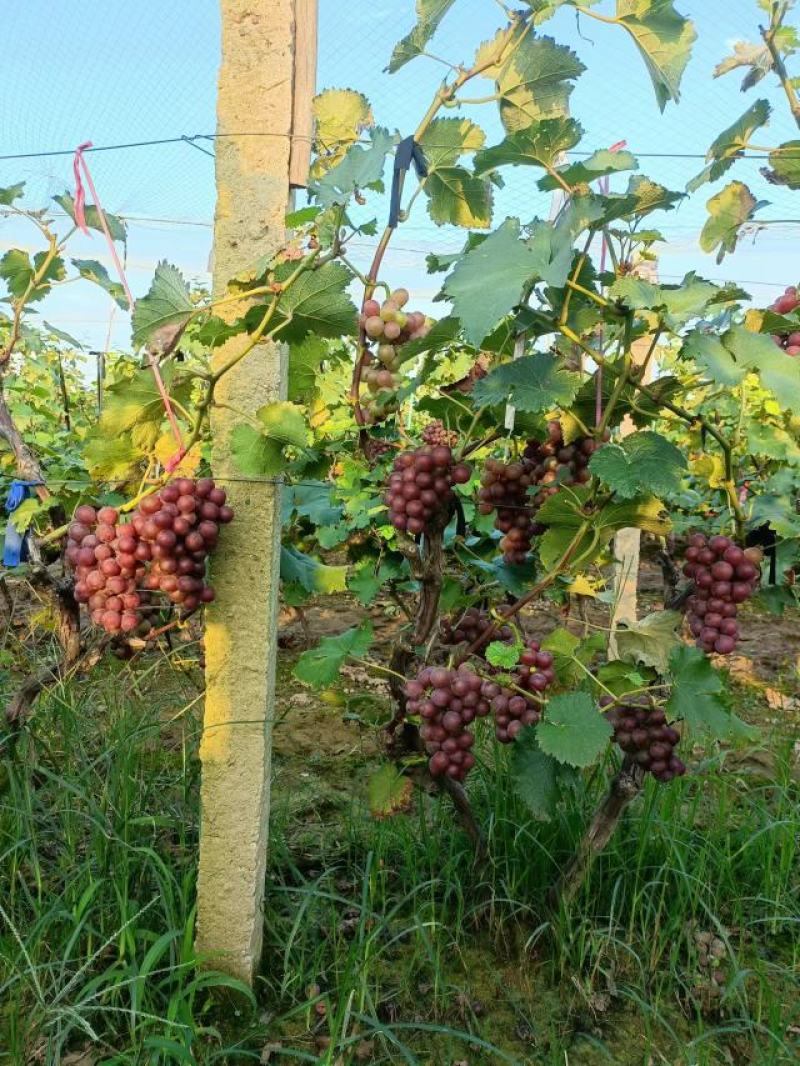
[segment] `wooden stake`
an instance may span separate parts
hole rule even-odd
[[[286,359],[280,346],[264,343],[221,379],[211,417],[214,475],[221,478],[237,517],[224,531],[211,573],[218,597],[208,610],[205,641],[206,698],[200,755],[202,766],[197,948],[212,968],[220,968],[251,984],[260,961],[270,798],[271,747],[277,639],[281,486],[242,480],[231,453],[231,433],[245,414],[286,396]],[[216,142],[217,199],[213,256],[215,293],[222,293],[230,277],[280,247],[285,239],[285,216],[290,205],[289,169],[293,106],[294,56],[294,0],[221,0],[222,48],[218,101],[218,133],[225,134],[256,130],[275,136],[221,137]],[[213,366],[223,365],[247,342],[246,334],[215,350]],[[243,314],[242,305],[232,305],[231,316]]]
[[[305,188],[308,182],[313,132],[312,102],[316,89],[318,0],[295,0],[295,59],[293,97],[292,136],[289,175],[290,185],[294,188]]]

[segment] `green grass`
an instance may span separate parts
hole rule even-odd
[[[573,903],[551,912],[546,891],[574,846],[604,788],[601,774],[550,824],[531,823],[512,792],[502,752],[487,744],[469,787],[479,819],[488,831],[490,860],[479,866],[447,803],[424,799],[410,816],[375,822],[364,812],[363,795],[370,759],[360,753],[276,761],[266,908],[264,965],[253,1002],[224,990],[228,978],[199,969],[193,950],[195,867],[198,826],[198,680],[158,662],[149,669],[103,665],[89,681],[62,687],[44,696],[14,755],[3,759],[0,795],[0,1064],[69,1062],[69,1053],[91,1047],[95,1062],[137,1064],[258,1062],[266,1044],[272,1047],[269,1062],[475,1064],[511,1063],[562,1066],[753,1063],[768,1066],[798,1061],[800,946],[798,785],[791,779],[791,739],[775,736],[769,779],[746,768],[727,769],[721,755],[696,753],[697,773],[664,789],[651,785],[629,813]],[[726,943],[724,993],[719,1004],[703,998],[694,931],[711,930]]]

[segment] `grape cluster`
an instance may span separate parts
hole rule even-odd
[[[800,296],[795,286],[789,286],[780,297],[770,305],[770,310],[781,315],[786,315],[796,310],[800,304]],[[800,330],[786,334],[773,334],[772,338],[778,346],[785,350],[787,354],[794,357],[800,354]]]
[[[668,724],[664,710],[641,701],[613,707],[607,712],[607,718],[614,730],[613,741],[645,771],[651,773],[658,781],[665,783],[687,772],[684,764],[673,752],[680,740],[680,733]],[[600,705],[607,705],[612,702],[611,697],[602,697]]]
[[[434,446],[445,446],[454,447],[458,440],[458,435],[456,431],[452,430],[447,430],[442,421],[437,419],[430,422],[423,428],[421,435],[424,442],[429,445]]]
[[[391,523],[397,529],[415,535],[427,532],[435,515],[449,515],[454,496],[452,489],[453,484],[464,484],[470,479],[471,473],[470,467],[463,463],[456,463],[451,448],[446,446],[424,446],[417,449],[401,453],[396,459],[388,479],[384,502],[389,509]]]
[[[533,479],[525,464],[517,462],[507,464],[490,458],[485,464],[478,496],[478,512],[487,516],[496,510],[495,528],[505,534],[499,543],[505,560],[508,564],[525,564],[533,537],[542,531],[542,527],[535,522],[528,494]]]
[[[485,611],[473,606],[449,618],[443,618],[440,623],[440,635],[442,644],[452,646],[464,643],[471,645],[477,643],[481,638],[493,625],[490,615]],[[511,641],[515,637],[512,627],[508,625],[501,625],[492,636],[492,640]],[[481,641],[476,650],[477,654],[481,654],[486,641]]]
[[[140,625],[145,607],[152,603],[152,594],[162,593],[175,605],[188,612],[214,599],[213,589],[205,584],[205,559],[217,544],[220,525],[231,521],[234,512],[226,504],[226,493],[210,479],[176,478],[158,492],[143,499],[129,522],[122,523],[117,509],[105,507],[98,511],[87,505],[78,508],[70,528],[66,559],[75,571],[75,599],[88,607],[92,621],[110,633],[131,633]]]
[[[578,438],[570,444],[565,444],[560,423],[553,420],[548,423],[548,439],[543,442],[529,441],[523,454],[523,459],[530,474],[531,483],[539,488],[533,501],[535,509],[541,506],[547,498],[557,492],[560,484],[573,485],[585,484],[592,478],[588,466],[592,454],[604,443],[589,437]],[[609,439],[606,432],[602,441]]]
[[[392,291],[382,304],[373,298],[364,302],[359,320],[368,341],[376,344],[375,352],[368,348],[362,357],[363,370],[361,379],[372,396],[363,406],[370,421],[377,421],[389,414],[389,406],[378,394],[397,389],[402,382],[402,376],[398,373],[401,363],[400,348],[406,341],[424,337],[429,331],[433,322],[420,311],[407,312],[403,310],[409,299],[409,292],[403,288]]]
[[[462,782],[476,761],[471,749],[474,743],[474,736],[468,728],[477,717],[485,717],[489,712],[489,704],[482,694],[485,682],[467,666],[463,664],[456,669],[441,667],[425,667],[415,679],[407,681],[405,687],[407,713],[419,715],[423,719],[420,735],[430,756],[428,766],[432,776],[439,777],[445,775]]]
[[[752,595],[760,575],[759,564],[762,554],[759,548],[743,549],[724,536],[714,536],[709,539],[701,533],[695,533],[690,538],[685,554],[684,574],[694,582],[694,592],[686,601],[688,623],[698,646],[705,651],[726,655],[732,653],[735,648],[739,634],[736,618],[739,604],[743,603]]]
[[[552,653],[541,650],[539,641],[529,640],[513,673],[513,687],[505,686],[492,682],[486,682],[483,689],[484,698],[489,700],[494,717],[496,738],[502,743],[510,743],[516,738],[524,726],[538,723],[541,718],[540,702],[545,691],[555,678]],[[523,694],[529,693],[533,702]]]

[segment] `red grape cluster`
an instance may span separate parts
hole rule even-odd
[[[121,523],[117,509],[105,507],[98,511],[87,505],[77,508],[70,530],[66,559],[76,572],[75,597],[78,602],[87,604],[93,622],[110,633],[131,632],[139,625],[144,601],[150,601],[150,593],[163,593],[171,602],[187,612],[214,599],[214,591],[204,583],[206,556],[216,547],[220,525],[231,521],[234,512],[226,504],[226,493],[211,479],[176,478],[158,492],[144,498],[128,523]]]
[[[743,603],[752,595],[760,575],[759,564],[762,552],[757,548],[743,549],[724,536],[707,537],[699,532],[690,536],[685,555],[684,574],[693,581],[695,589],[686,602],[689,625],[698,646],[705,651],[726,655],[732,653],[735,648],[739,632],[736,618],[739,604]]]
[[[786,315],[796,310],[800,304],[800,296],[795,286],[789,286],[780,297],[770,305],[770,310],[781,315]],[[800,331],[795,331],[788,334],[773,334],[772,338],[778,346],[785,350],[788,355],[795,356],[800,355]]]
[[[473,606],[449,618],[443,618],[440,623],[440,634],[442,644],[451,646],[466,643],[470,645],[475,644],[493,625],[490,615],[485,611]],[[492,636],[491,640],[510,641],[514,639],[514,632],[511,626],[502,624]],[[482,641],[477,648],[477,654],[481,654],[487,641]]]
[[[680,733],[668,724],[663,710],[645,703],[632,702],[609,709],[607,717],[614,730],[614,740],[624,753],[631,755],[642,769],[653,774],[656,779],[665,783],[687,772],[684,764],[673,752],[680,740]],[[600,705],[609,705],[612,697],[602,697]]]
[[[429,445],[434,446],[438,446],[442,445],[451,447],[455,446],[458,440],[458,435],[456,431],[452,430],[447,430],[441,420],[432,420],[423,429],[421,435],[424,442]]]
[[[453,484],[463,484],[470,480],[471,472],[470,467],[463,463],[456,463],[451,449],[446,446],[425,446],[401,453],[396,459],[389,477],[383,503],[389,508],[391,524],[398,530],[414,535],[426,533],[434,516],[449,516],[454,497],[452,489]]]
[[[533,479],[525,464],[517,462],[507,464],[490,458],[485,464],[478,496],[478,512],[487,516],[496,510],[495,527],[505,534],[500,543],[505,561],[510,564],[525,564],[533,537],[543,529],[534,521],[531,503],[527,495]]]
[[[368,417],[375,422],[389,414],[388,404],[379,397],[380,393],[397,389],[403,381],[398,372],[401,364],[399,349],[406,341],[423,337],[430,331],[432,321],[421,312],[406,312],[402,310],[410,298],[406,289],[396,289],[382,304],[373,298],[365,301],[358,321],[369,341],[377,343],[376,351],[366,350],[362,358],[362,380],[372,397],[364,406]]]
[[[474,736],[468,729],[476,717],[485,717],[489,712],[489,704],[482,694],[484,681],[468,667],[463,664],[456,669],[441,667],[425,667],[415,679],[407,681],[405,686],[406,708],[409,714],[417,714],[424,720],[419,732],[430,758],[428,765],[433,777],[447,776],[462,782],[476,761],[471,749],[474,743]]]
[[[513,687],[505,686],[492,682],[486,682],[483,689],[484,698],[489,699],[495,722],[495,734],[500,743],[510,743],[516,738],[524,726],[538,723],[541,718],[541,700],[546,689],[555,679],[552,653],[540,650],[540,642],[529,640],[513,673]],[[532,701],[523,694],[530,694]]]
[[[573,485],[585,484],[592,478],[588,466],[592,454],[604,443],[589,437],[579,438],[567,446],[564,442],[560,424],[555,420],[548,422],[548,438],[545,442],[529,441],[523,454],[523,459],[530,473],[531,483],[540,487],[533,501],[535,509],[541,506],[547,498],[557,492],[560,484]],[[604,441],[609,438],[606,432]]]

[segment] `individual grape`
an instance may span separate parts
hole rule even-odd
[[[482,693],[485,682],[467,666],[463,664],[455,669],[440,667],[424,667],[415,679],[409,679],[405,684],[406,710],[408,714],[420,716],[423,720],[419,731],[429,757],[428,769],[433,777],[447,776],[461,782],[476,762],[471,750],[474,743],[474,736],[469,728],[474,719],[489,714],[489,704]]]
[[[758,564],[761,558],[760,549],[743,549],[725,536],[714,536],[709,539],[702,533],[695,533],[690,536],[684,557],[683,573],[695,586],[692,594],[686,600],[687,623],[698,647],[706,652],[727,655],[734,652],[739,635],[736,619],[738,607],[752,596],[760,575]]]
[[[631,756],[644,771],[652,773],[658,781],[665,783],[686,773],[686,765],[673,753],[680,740],[680,733],[667,723],[665,712],[642,697],[612,708],[606,712],[607,720],[614,730],[613,738],[622,751]],[[600,700],[601,706],[608,706],[613,700],[607,696]]]
[[[403,452],[396,458],[387,481],[384,502],[390,513],[390,520],[395,529],[406,532],[413,536],[428,532],[434,521],[443,522],[449,518],[455,497],[451,486],[468,481],[471,473],[469,465],[455,462],[451,449],[446,446],[424,446],[415,450]]]
[[[508,564],[523,564],[527,561],[533,537],[544,529],[533,520],[533,510],[527,493],[532,483],[531,475],[522,462],[505,463],[490,458],[485,464],[478,496],[478,512],[486,515],[496,512],[494,527],[504,534],[499,544],[505,560]]]
[[[528,641],[513,672],[513,687],[487,681],[483,689],[484,698],[489,700],[495,722],[495,735],[501,743],[511,743],[524,727],[538,723],[542,715],[543,693],[555,679],[553,654],[542,650],[539,642],[533,639]]]

